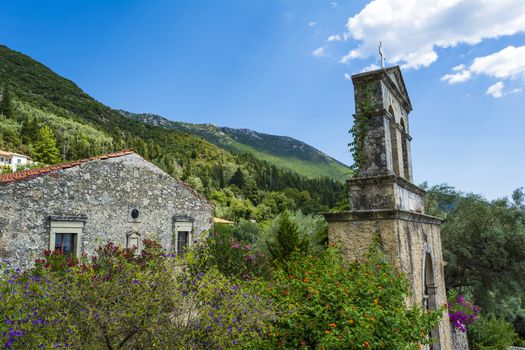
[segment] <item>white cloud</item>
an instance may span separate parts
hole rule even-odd
[[[486,90],[486,94],[489,95],[493,96],[495,98],[499,98],[503,96],[503,93],[504,83],[500,81],[492,85]]]
[[[442,77],[441,80],[444,81],[448,82],[450,84],[454,84],[463,82],[469,80],[471,77],[471,72],[467,70],[462,70],[457,73],[451,74],[447,74]],[[454,71],[454,68],[456,68],[455,66],[452,70]]]
[[[341,58],[339,62],[344,63],[346,63],[351,60],[357,58],[361,57],[361,56],[357,50],[351,50],[348,54],[342,57]]]
[[[361,73],[366,72],[376,70],[380,68],[379,66],[375,64],[372,64],[362,69]]]
[[[334,35],[332,35],[328,37],[327,41],[330,42],[337,41],[341,41],[343,40],[341,36],[342,35],[336,34]]]
[[[351,75],[349,73],[345,73],[344,76],[345,79],[347,80],[351,80]]]
[[[469,69],[474,73],[478,74],[482,74],[501,79],[521,77],[525,79],[525,46],[517,47],[509,46],[500,51],[490,55],[476,58]]]
[[[325,56],[326,52],[325,54],[326,47],[320,47],[311,52],[311,54],[315,57],[321,57]]]
[[[518,47],[508,46],[500,51],[489,55],[475,58],[469,68],[462,64],[451,69],[454,73],[444,75],[440,80],[446,81],[450,84],[460,83],[469,80],[475,75],[484,75],[498,79],[506,79],[521,78],[525,80],[525,46]]]
[[[339,4],[337,2],[333,1],[332,0],[331,5],[332,8],[336,8]]]
[[[508,94],[514,94],[521,93],[523,90],[520,88],[515,88],[508,92]]]
[[[459,64],[461,65],[458,65],[452,68],[452,71],[461,71],[465,69],[465,65],[463,64]]]
[[[364,58],[377,55],[378,42],[383,41],[386,56],[389,63],[394,64],[400,64],[405,68],[414,68],[427,67],[439,58],[435,48],[449,48],[463,43],[474,45],[486,39],[525,32],[525,1],[520,0],[372,0],[357,14],[349,19],[346,26],[347,30],[344,37],[348,39],[353,39],[359,42],[357,46],[351,49],[352,56]],[[349,59],[341,59],[341,62],[348,62]]]
[[[312,21],[308,23],[308,26],[313,28],[314,27],[318,24],[316,23],[318,22]]]

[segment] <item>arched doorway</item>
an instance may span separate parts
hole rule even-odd
[[[408,148],[408,144],[407,144],[409,141],[407,137],[407,131],[405,123],[403,118],[401,118],[400,124],[402,129],[401,134],[402,155],[403,161],[404,178],[410,181],[413,180],[410,178],[409,159]]]
[[[395,175],[400,176],[400,167],[398,145],[398,131],[396,125],[395,115],[392,106],[389,106],[389,112],[391,117],[390,122],[390,135],[391,145],[392,163],[393,171]]]
[[[426,251],[425,253],[423,270],[424,274],[423,306],[426,310],[433,311],[437,310],[438,308],[436,297],[436,293],[437,287],[435,283],[434,271],[433,270],[432,258],[430,252]],[[430,345],[426,345],[424,349],[431,350],[440,350],[439,328],[437,327],[429,331],[429,336],[434,342]]]

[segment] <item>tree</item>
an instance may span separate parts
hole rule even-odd
[[[14,115],[14,108],[12,102],[12,97],[11,92],[7,84],[5,84],[3,88],[2,99],[0,102],[0,113],[9,118],[12,118]]]
[[[513,299],[520,298],[525,288],[525,211],[520,207],[521,197],[520,191],[514,191],[513,203],[506,199],[495,200],[490,202],[478,195],[461,193],[446,185],[440,185],[429,189],[427,199],[427,214],[440,215],[445,218],[442,228],[443,256],[447,264],[445,268],[445,282],[448,289],[454,288],[463,293],[470,294],[475,304],[479,305],[485,314],[493,313],[499,316],[509,316],[508,307]]]
[[[47,164],[55,164],[61,162],[60,152],[56,144],[56,139],[54,135],[53,130],[47,126],[45,126],[39,130],[38,138],[34,145],[33,154],[35,160]]]
[[[244,175],[242,171],[239,166],[234,174],[230,180],[230,184],[232,185],[236,185],[239,189],[242,189],[244,185],[245,181],[244,179]]]
[[[302,251],[304,252],[308,251],[308,240],[299,234],[298,226],[291,220],[288,211],[284,211],[281,215],[279,225],[277,231],[273,240],[269,240],[266,242],[269,251],[273,259],[283,261],[287,259],[294,251]]]

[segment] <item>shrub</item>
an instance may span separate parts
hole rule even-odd
[[[271,239],[266,241],[267,248],[273,260],[285,261],[294,251],[308,252],[309,241],[306,237],[302,237],[298,229],[298,225],[290,219],[289,211],[284,211],[279,218],[279,223],[276,231],[274,235]]]
[[[475,322],[478,316],[480,308],[472,303],[468,301],[466,301],[464,296],[459,294],[455,291],[451,291],[449,296],[448,309],[449,318],[451,323],[454,327],[462,332],[466,332],[467,325]]]
[[[505,350],[516,342],[518,338],[511,324],[502,319],[492,318],[480,317],[475,324],[469,325],[468,332],[469,345],[471,350]]]
[[[319,257],[302,255],[296,252],[274,272],[272,282],[263,287],[276,304],[277,318],[259,348],[278,349],[389,349],[418,349],[417,343],[425,343],[429,330],[437,325],[443,310],[435,312],[422,311],[417,305],[408,310],[405,303],[408,292],[408,281],[386,262],[385,256],[378,252],[371,252],[366,261],[362,263],[344,264],[339,255],[333,248],[329,248]]]
[[[215,230],[208,235],[207,245],[208,251],[210,255],[209,263],[217,267],[219,271],[227,276],[239,278],[244,280],[248,280],[254,277],[266,277],[269,273],[269,264],[266,254],[254,248],[251,243],[240,241],[235,238],[233,228]]]
[[[97,257],[74,259],[58,252],[46,252],[45,259],[39,260],[34,268],[26,272],[6,269],[0,284],[0,313],[3,319],[0,325],[0,344],[7,348],[27,349],[67,347],[97,349],[142,348],[226,348],[236,343],[242,344],[262,334],[265,321],[272,315],[268,302],[254,294],[249,283],[239,285],[227,279],[214,268],[204,271],[200,268],[206,258],[205,252],[198,251],[185,254],[184,260],[163,253],[160,245],[153,241],[144,241],[145,248],[140,256],[135,256],[134,251],[120,248],[110,243],[99,248]]]

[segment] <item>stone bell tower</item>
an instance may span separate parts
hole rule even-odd
[[[353,260],[362,258],[375,237],[379,237],[382,247],[390,257],[393,264],[409,278],[411,293],[408,302],[431,310],[435,310],[446,303],[446,294],[444,282],[444,269],[440,233],[441,220],[424,214],[424,199],[425,191],[412,183],[412,165],[408,115],[413,109],[403,79],[400,68],[398,66],[359,74],[352,76],[356,107],[355,122],[363,122],[365,112],[367,126],[363,144],[361,165],[357,176],[348,180],[349,211],[324,214],[329,226],[329,241],[339,247],[346,258]],[[433,345],[426,347],[433,350],[452,350],[449,317],[445,315],[437,328],[432,331]]]

